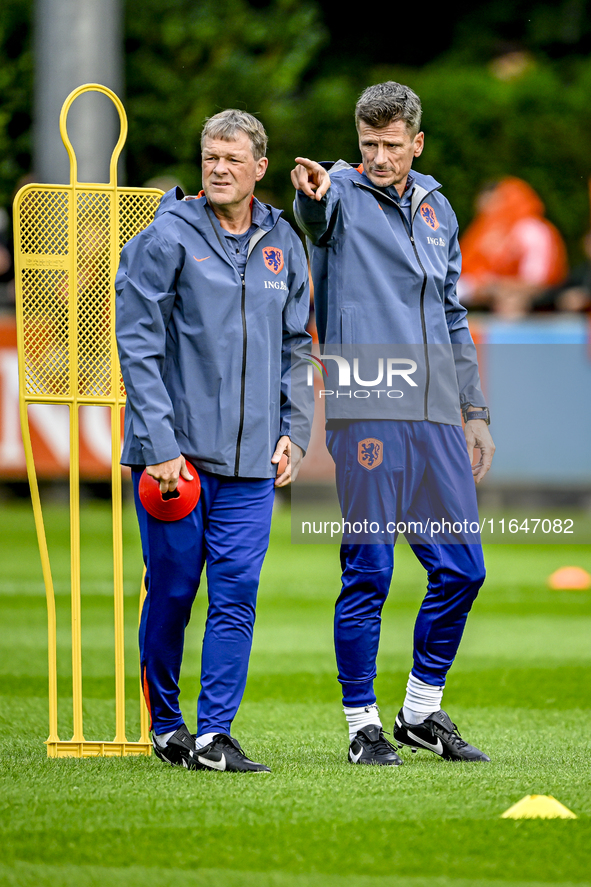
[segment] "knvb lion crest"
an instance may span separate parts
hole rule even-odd
[[[262,250],[264,262],[267,268],[275,274],[279,274],[284,266],[283,254],[281,249],[274,247],[264,247]]]
[[[358,442],[358,461],[362,466],[368,470],[372,470],[382,464],[383,458],[383,444],[380,440],[373,438],[367,438]]]
[[[429,204],[425,203],[420,206],[419,211],[424,222],[434,231],[439,228],[439,224],[434,210]]]

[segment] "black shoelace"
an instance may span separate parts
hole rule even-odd
[[[393,747],[390,742],[386,739],[384,735],[387,731],[381,730],[380,734],[377,740],[375,740],[373,744],[374,748],[377,752],[384,753],[389,753],[393,751]]]
[[[469,744],[462,739],[459,731],[456,724],[452,722],[453,731],[450,733],[441,728],[439,728],[441,731],[441,735],[446,741],[450,742],[458,748],[460,749],[465,747]],[[437,733],[437,727],[436,730]]]

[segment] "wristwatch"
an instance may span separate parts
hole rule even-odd
[[[466,404],[461,407],[464,420],[465,421],[480,419],[484,420],[490,426],[490,413],[488,407],[474,407],[470,404]]]

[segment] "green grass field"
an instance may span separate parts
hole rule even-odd
[[[404,768],[357,768],[346,763],[347,741],[332,647],[332,612],[339,581],[337,546],[291,545],[288,508],[276,513],[271,548],[263,572],[249,681],[234,731],[249,754],[273,767],[271,776],[188,772],[166,767],[156,759],[48,760],[43,742],[47,736],[47,674],[45,598],[30,506],[19,502],[0,507],[0,884],[15,887],[182,885],[189,887],[467,887],[471,885],[581,885],[591,883],[591,769],[590,764],[591,592],[551,592],[544,583],[549,572],[570,562],[591,569],[591,546],[489,546],[486,552],[488,580],[474,608],[443,702],[468,739],[492,755],[491,765],[449,764],[428,753],[403,752]],[[85,731],[87,739],[111,739],[114,729],[108,508],[95,503],[85,508],[83,527],[83,620]],[[377,688],[384,724],[389,730],[402,700],[410,664],[412,626],[426,580],[408,548],[400,546],[393,592],[385,609]],[[58,637],[64,660],[60,662],[60,737],[70,738],[71,712],[69,705],[67,508],[53,505],[46,514],[58,597]],[[133,514],[126,512],[126,595],[128,696],[137,696],[136,624],[140,558]],[[188,634],[181,699],[189,729],[195,730],[200,645],[205,613],[205,595],[200,593]],[[578,815],[578,820],[511,821],[498,818],[505,809],[529,793],[552,794]],[[138,706],[129,702],[129,739],[138,738]]]

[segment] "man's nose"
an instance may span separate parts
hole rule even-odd
[[[387,154],[386,150],[384,146],[378,144],[377,151],[375,157],[375,163],[378,165],[383,165],[387,163]]]
[[[216,174],[221,175],[228,171],[228,167],[226,161],[222,158],[218,158],[214,166],[213,170]]]

